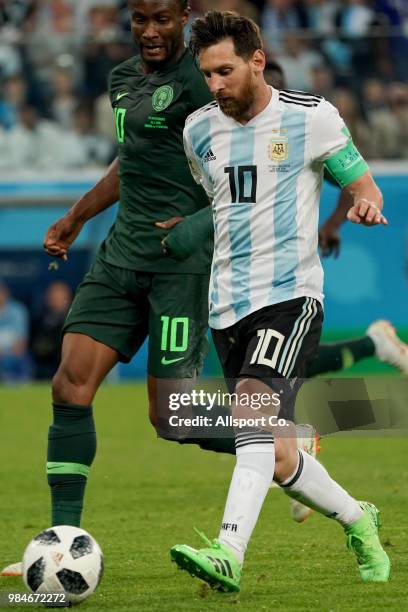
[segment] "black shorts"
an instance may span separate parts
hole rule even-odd
[[[303,297],[266,307],[249,315],[231,327],[221,330],[211,330],[217,351],[230,392],[234,391],[237,380],[248,378],[259,379],[275,391],[283,392],[280,416],[293,421],[296,395],[306,374],[307,365],[315,358],[319,344],[323,320],[323,310],[321,304],[313,298]]]

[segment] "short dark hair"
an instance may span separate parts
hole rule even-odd
[[[277,72],[282,76],[284,76],[284,73],[282,68],[280,64],[277,62],[273,60],[269,60],[266,65],[265,70],[266,71],[272,71]]]
[[[258,49],[263,49],[263,45],[260,30],[254,21],[235,12],[230,12],[210,11],[205,14],[204,17],[196,19],[193,24],[190,46],[193,53],[198,56],[200,51],[218,43],[225,39],[229,38],[233,39],[236,55],[248,60]]]

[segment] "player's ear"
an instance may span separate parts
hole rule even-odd
[[[254,52],[251,61],[254,71],[257,74],[261,73],[265,70],[266,64],[266,57],[264,51],[260,49],[259,49]]]

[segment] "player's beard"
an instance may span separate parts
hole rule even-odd
[[[246,116],[253,105],[255,100],[255,91],[252,76],[253,75],[249,72],[245,81],[237,97],[216,97],[218,103],[222,112],[226,115],[238,121]]]

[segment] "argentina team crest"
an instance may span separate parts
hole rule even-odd
[[[158,88],[154,93],[152,99],[152,105],[154,110],[158,112],[162,112],[170,106],[173,101],[174,97],[174,91],[173,87],[169,85],[165,85]]]
[[[279,163],[288,160],[290,147],[287,135],[283,132],[276,132],[270,142],[268,149],[269,158],[273,161]]]

